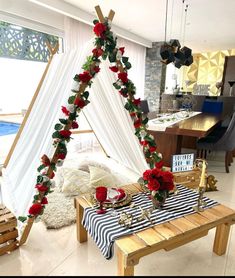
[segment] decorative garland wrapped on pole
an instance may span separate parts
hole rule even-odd
[[[54,184],[53,178],[57,167],[62,165],[67,153],[66,145],[70,140],[71,133],[70,129],[75,129],[79,127],[76,119],[81,111],[89,102],[89,93],[86,87],[91,87],[93,78],[100,70],[101,57],[104,61],[108,58],[113,65],[108,68],[117,74],[118,80],[112,84],[126,100],[125,108],[129,113],[132,119],[135,130],[135,134],[143,147],[143,151],[145,158],[151,169],[155,168],[162,168],[162,160],[161,156],[157,151],[156,143],[153,136],[148,134],[147,129],[148,118],[145,117],[140,107],[141,98],[135,99],[136,89],[133,83],[128,77],[128,71],[131,67],[128,57],[124,56],[125,51],[124,47],[117,47],[116,38],[111,30],[111,23],[115,12],[111,10],[108,17],[104,17],[99,6],[95,7],[99,20],[94,20],[94,26],[93,30],[96,36],[94,43],[95,47],[92,51],[92,55],[88,56],[86,62],[83,66],[83,72],[74,76],[74,81],[71,95],[68,99],[68,104],[66,107],[62,106],[62,111],[65,117],[60,119],[55,125],[55,130],[52,136],[55,149],[53,157],[50,159],[45,153],[41,159],[41,164],[37,169],[39,173],[35,187],[38,191],[34,196],[33,204],[29,209],[29,213],[28,217],[18,217],[23,222],[28,219],[27,225],[21,237],[20,244],[22,244],[26,241],[32,225],[37,216],[42,215],[47,201],[46,195],[52,192],[51,189]],[[144,182],[147,184],[147,180]]]

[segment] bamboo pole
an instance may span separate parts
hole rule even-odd
[[[55,53],[57,52],[59,46],[58,42],[56,45],[54,49],[53,49],[49,43],[49,42],[46,41],[47,46],[50,52],[50,57],[47,64],[46,68],[37,87],[29,106],[26,113],[24,117],[21,125],[15,138],[8,154],[6,158],[3,166],[6,168],[17,144],[22,132],[30,114],[34,104],[36,100],[43,83]]]

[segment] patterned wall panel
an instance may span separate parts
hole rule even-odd
[[[193,91],[193,87],[197,84],[197,85],[204,84],[210,84],[210,94],[215,96],[218,92],[218,90],[215,83],[222,80],[223,70],[224,66],[225,56],[235,55],[235,49],[230,50],[225,50],[213,52],[197,53],[193,54],[194,60],[193,64],[184,71],[183,74],[184,77],[183,80],[191,80],[189,87],[188,86],[189,91]]]
[[[4,22],[0,21],[0,57],[34,61],[47,62],[49,58],[50,53],[46,45],[47,40],[53,47],[58,42],[59,38],[55,36],[43,33],[26,28],[14,25]]]

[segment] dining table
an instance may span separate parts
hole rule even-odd
[[[182,144],[184,139],[189,138],[193,138],[194,142],[198,139],[206,136],[222,122],[225,118],[225,116],[218,114],[206,113],[191,111],[189,112],[181,111],[176,113],[160,115],[156,118],[149,120],[148,127],[148,132],[153,135],[157,146],[157,151],[162,154],[163,160],[165,166],[171,167],[172,155],[181,154]]]

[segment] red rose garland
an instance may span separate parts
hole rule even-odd
[[[52,136],[55,148],[55,152],[51,160],[44,154],[41,160],[42,164],[37,169],[39,173],[35,187],[38,191],[38,194],[34,195],[34,201],[30,208],[28,217],[36,217],[42,214],[47,203],[46,195],[52,191],[54,172],[57,166],[61,166],[66,156],[67,152],[66,143],[70,141],[70,137],[72,133],[69,129],[76,129],[78,126],[76,119],[82,108],[89,104],[89,93],[86,88],[91,86],[91,80],[100,70],[99,65],[101,61],[99,57],[105,60],[108,56],[109,61],[116,64],[110,67],[110,71],[117,73],[118,80],[113,85],[123,97],[127,99],[125,107],[129,112],[136,130],[136,135],[143,147],[143,151],[147,162],[152,169],[156,163],[161,163],[161,157],[157,152],[156,144],[152,135],[149,135],[146,128],[148,118],[143,116],[140,106],[141,99],[134,99],[135,91],[135,86],[129,78],[127,72],[131,67],[127,57],[124,57],[125,47],[116,48],[116,39],[110,29],[108,21],[101,23],[95,20],[93,30],[97,37],[95,40],[95,47],[92,51],[92,54],[82,68],[85,69],[82,73],[74,75],[74,85],[70,92],[75,93],[69,97],[67,106],[62,106],[62,112],[66,118],[61,118],[55,126],[55,131]],[[19,217],[19,220],[25,221],[27,217]]]

